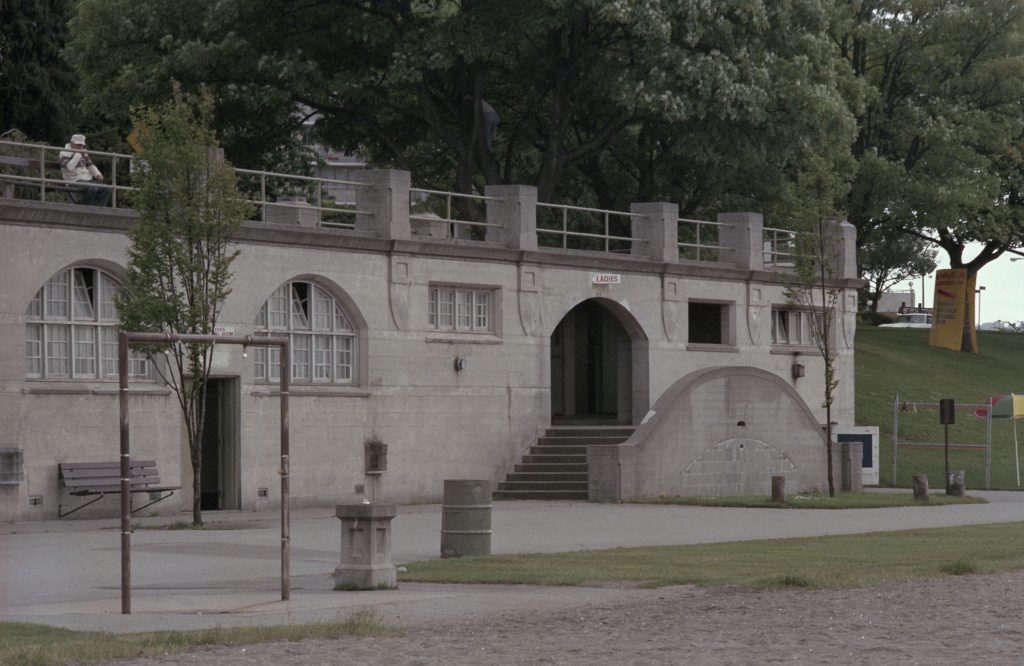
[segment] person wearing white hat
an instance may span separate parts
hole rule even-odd
[[[71,136],[69,143],[65,145],[65,150],[61,151],[59,158],[63,179],[68,182],[83,183],[103,182],[103,176],[99,169],[94,165],[85,149],[86,138],[83,134],[77,133]],[[110,190],[102,186],[82,184],[80,196],[71,198],[78,203],[95,206],[106,206],[110,198]]]

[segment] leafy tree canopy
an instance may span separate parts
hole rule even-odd
[[[77,82],[71,69],[61,57],[61,51],[64,46],[70,4],[68,0],[4,0],[0,5],[0,72],[0,132],[16,129],[21,130],[29,139],[54,144],[63,144],[71,134],[77,97]]]
[[[217,122],[229,154],[238,163],[266,164],[272,152],[294,141],[304,116],[315,114],[318,137],[326,144],[360,154],[377,165],[409,169],[427,186],[470,192],[497,183],[537,184],[541,198],[620,208],[635,200],[676,200],[687,215],[727,207],[785,211],[790,183],[813,162],[844,174],[855,129],[841,92],[853,86],[851,75],[828,36],[829,4],[821,0],[738,0],[728,3],[690,1],[628,2],[549,0],[482,2],[474,0],[311,0],[299,3],[288,0],[80,0],[69,55],[82,76],[85,107],[126,128],[125,108],[166,98],[172,78],[190,89],[205,83],[216,97]]]
[[[861,245],[878,242],[886,230],[899,229],[939,246],[949,254],[951,266],[967,268],[972,274],[1010,248],[1020,247],[1024,238],[1021,210],[1022,139],[1024,135],[1024,108],[1021,104],[1024,87],[1024,4],[1019,0],[868,0],[841,4],[834,31],[836,42],[867,93],[858,115],[859,133],[852,149],[858,165],[846,207],[850,221],[857,226]],[[983,249],[971,260],[963,256],[968,242],[982,242]]]

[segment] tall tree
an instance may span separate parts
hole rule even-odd
[[[222,159],[211,125],[212,101],[208,95],[189,96],[176,89],[173,98],[163,105],[135,112],[136,125],[143,129],[139,138],[145,160],[139,171],[140,181],[133,204],[139,212],[139,223],[131,230],[126,275],[114,297],[123,329],[132,331],[211,335],[224,302],[230,292],[231,264],[237,254],[229,245],[249,211],[249,205],[237,190],[234,169]],[[213,355],[210,344],[172,343],[163,363],[153,363],[160,375],[176,395],[184,420],[193,473],[193,523],[202,525],[201,504],[202,439],[205,414],[205,392]]]
[[[82,0],[73,25],[73,59],[82,77],[86,107],[123,125],[122,111],[128,104],[161,100],[172,77],[189,88],[206,83],[216,97],[218,122],[231,158],[251,164],[268,157],[268,150],[294,137],[302,117],[317,114],[316,130],[326,144],[360,154],[376,165],[409,169],[425,186],[477,192],[490,183],[536,184],[541,199],[623,208],[631,201],[657,199],[677,201],[686,214],[729,206],[765,206],[765,201],[788,189],[779,185],[806,169],[808,155],[824,156],[827,169],[845,170],[855,125],[839,91],[849,74],[828,36],[828,4],[819,0],[710,2],[674,1],[611,3],[600,0],[525,0],[505,3],[474,0],[311,0],[299,4],[282,0],[179,0]]]
[[[948,254],[951,268],[963,268],[974,276],[984,265],[1024,244],[1022,177],[1024,161],[1020,140],[1024,139],[1024,1],[1017,0],[851,0],[842,5],[833,30],[837,45],[867,92],[858,113],[859,134],[853,148],[858,167],[846,206],[850,220],[857,228],[860,245],[874,242],[886,230],[899,230],[942,248]],[[981,250],[972,257],[964,256],[970,243],[981,243]],[[970,336],[965,333],[961,349],[972,351]]]
[[[930,274],[935,270],[937,249],[932,245],[919,238],[903,233],[883,230],[882,234],[876,234],[876,240],[864,244],[859,250],[858,256],[861,275],[868,281],[863,293],[869,302],[870,312],[877,312],[878,303],[883,293],[891,287],[911,277]]]
[[[0,5],[0,73],[0,132],[17,129],[33,140],[62,145],[71,133],[77,100],[77,81],[70,67],[60,56],[65,44],[70,0],[1,0]]]

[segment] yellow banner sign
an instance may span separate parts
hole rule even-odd
[[[967,277],[967,269],[945,269],[936,271],[935,289],[933,298],[934,308],[932,325],[929,338],[929,345],[957,351],[961,350],[965,324],[968,328],[973,350],[977,350],[976,334],[974,320],[975,276]]]

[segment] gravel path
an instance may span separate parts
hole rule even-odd
[[[854,590],[799,590],[771,591],[683,586],[656,590],[625,590],[609,599],[605,589],[596,603],[580,602],[569,610],[522,605],[474,612],[471,617],[404,623],[402,638],[321,640],[198,649],[188,654],[124,662],[138,664],[296,665],[337,663],[374,665],[483,664],[746,664],[751,663],[838,664],[1024,664],[1024,571],[1007,574],[947,577]]]

